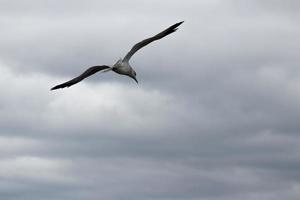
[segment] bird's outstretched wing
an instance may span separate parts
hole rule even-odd
[[[94,66],[87,69],[87,70],[77,77],[74,78],[64,83],[57,85],[52,88],[51,89],[51,90],[55,90],[61,88],[69,87],[75,84],[92,75],[98,72],[99,71],[110,68],[109,66],[103,65],[101,66]]]
[[[152,37],[146,39],[134,45],[130,51],[127,54],[124,58],[123,60],[124,62],[128,62],[130,58],[131,58],[133,54],[143,47],[156,40],[158,40],[176,31],[178,26],[184,22],[185,21],[181,21],[181,22],[175,24],[171,26],[163,31]]]

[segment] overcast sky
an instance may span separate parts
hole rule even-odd
[[[300,2],[296,0],[254,0],[250,1],[226,0],[132,0],[128,1],[114,0],[28,0],[24,1],[0,0],[0,198],[7,200],[154,200],[251,200],[255,199],[272,200],[300,200],[300,51]],[[186,20],[176,32],[145,47],[132,57],[131,64],[136,69],[139,85],[129,78],[112,73],[98,74],[68,89],[49,91],[51,87],[78,75],[89,66],[106,64],[111,65],[126,54],[135,43],[159,32],[171,25],[182,20]]]

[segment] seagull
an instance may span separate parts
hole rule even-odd
[[[176,28],[184,22],[185,21],[181,21],[169,27],[168,28],[152,37],[145,39],[138,43],[133,46],[123,59],[121,57],[113,66],[103,65],[93,66],[89,68],[80,75],[64,83],[55,86],[50,89],[54,90],[62,88],[69,87],[98,72],[104,72],[113,71],[121,75],[125,75],[128,76],[133,79],[138,85],[138,81],[136,77],[136,73],[134,69],[130,66],[129,61],[132,56],[140,49],[152,42],[156,40],[158,40],[174,32],[179,28]]]

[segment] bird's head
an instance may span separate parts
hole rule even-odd
[[[132,68],[130,75],[131,78],[134,79],[137,84],[138,84],[138,82],[136,77],[136,73]]]

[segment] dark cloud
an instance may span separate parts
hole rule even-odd
[[[299,71],[297,66],[299,49],[298,6],[297,1],[253,1],[243,4],[239,1],[163,1],[75,1],[31,1],[25,2],[1,1],[0,74],[0,196],[10,200],[31,199],[92,199],[207,199],[212,200],[247,199],[299,199],[300,178],[299,173],[300,162],[299,133]],[[48,91],[52,86],[79,74],[88,66],[98,64],[113,64],[119,57],[123,57],[134,43],[154,34],[179,20],[186,20],[177,32],[142,49],[132,58],[131,63],[138,73],[139,85],[128,79],[114,74],[99,74],[73,87],[53,92]]]

